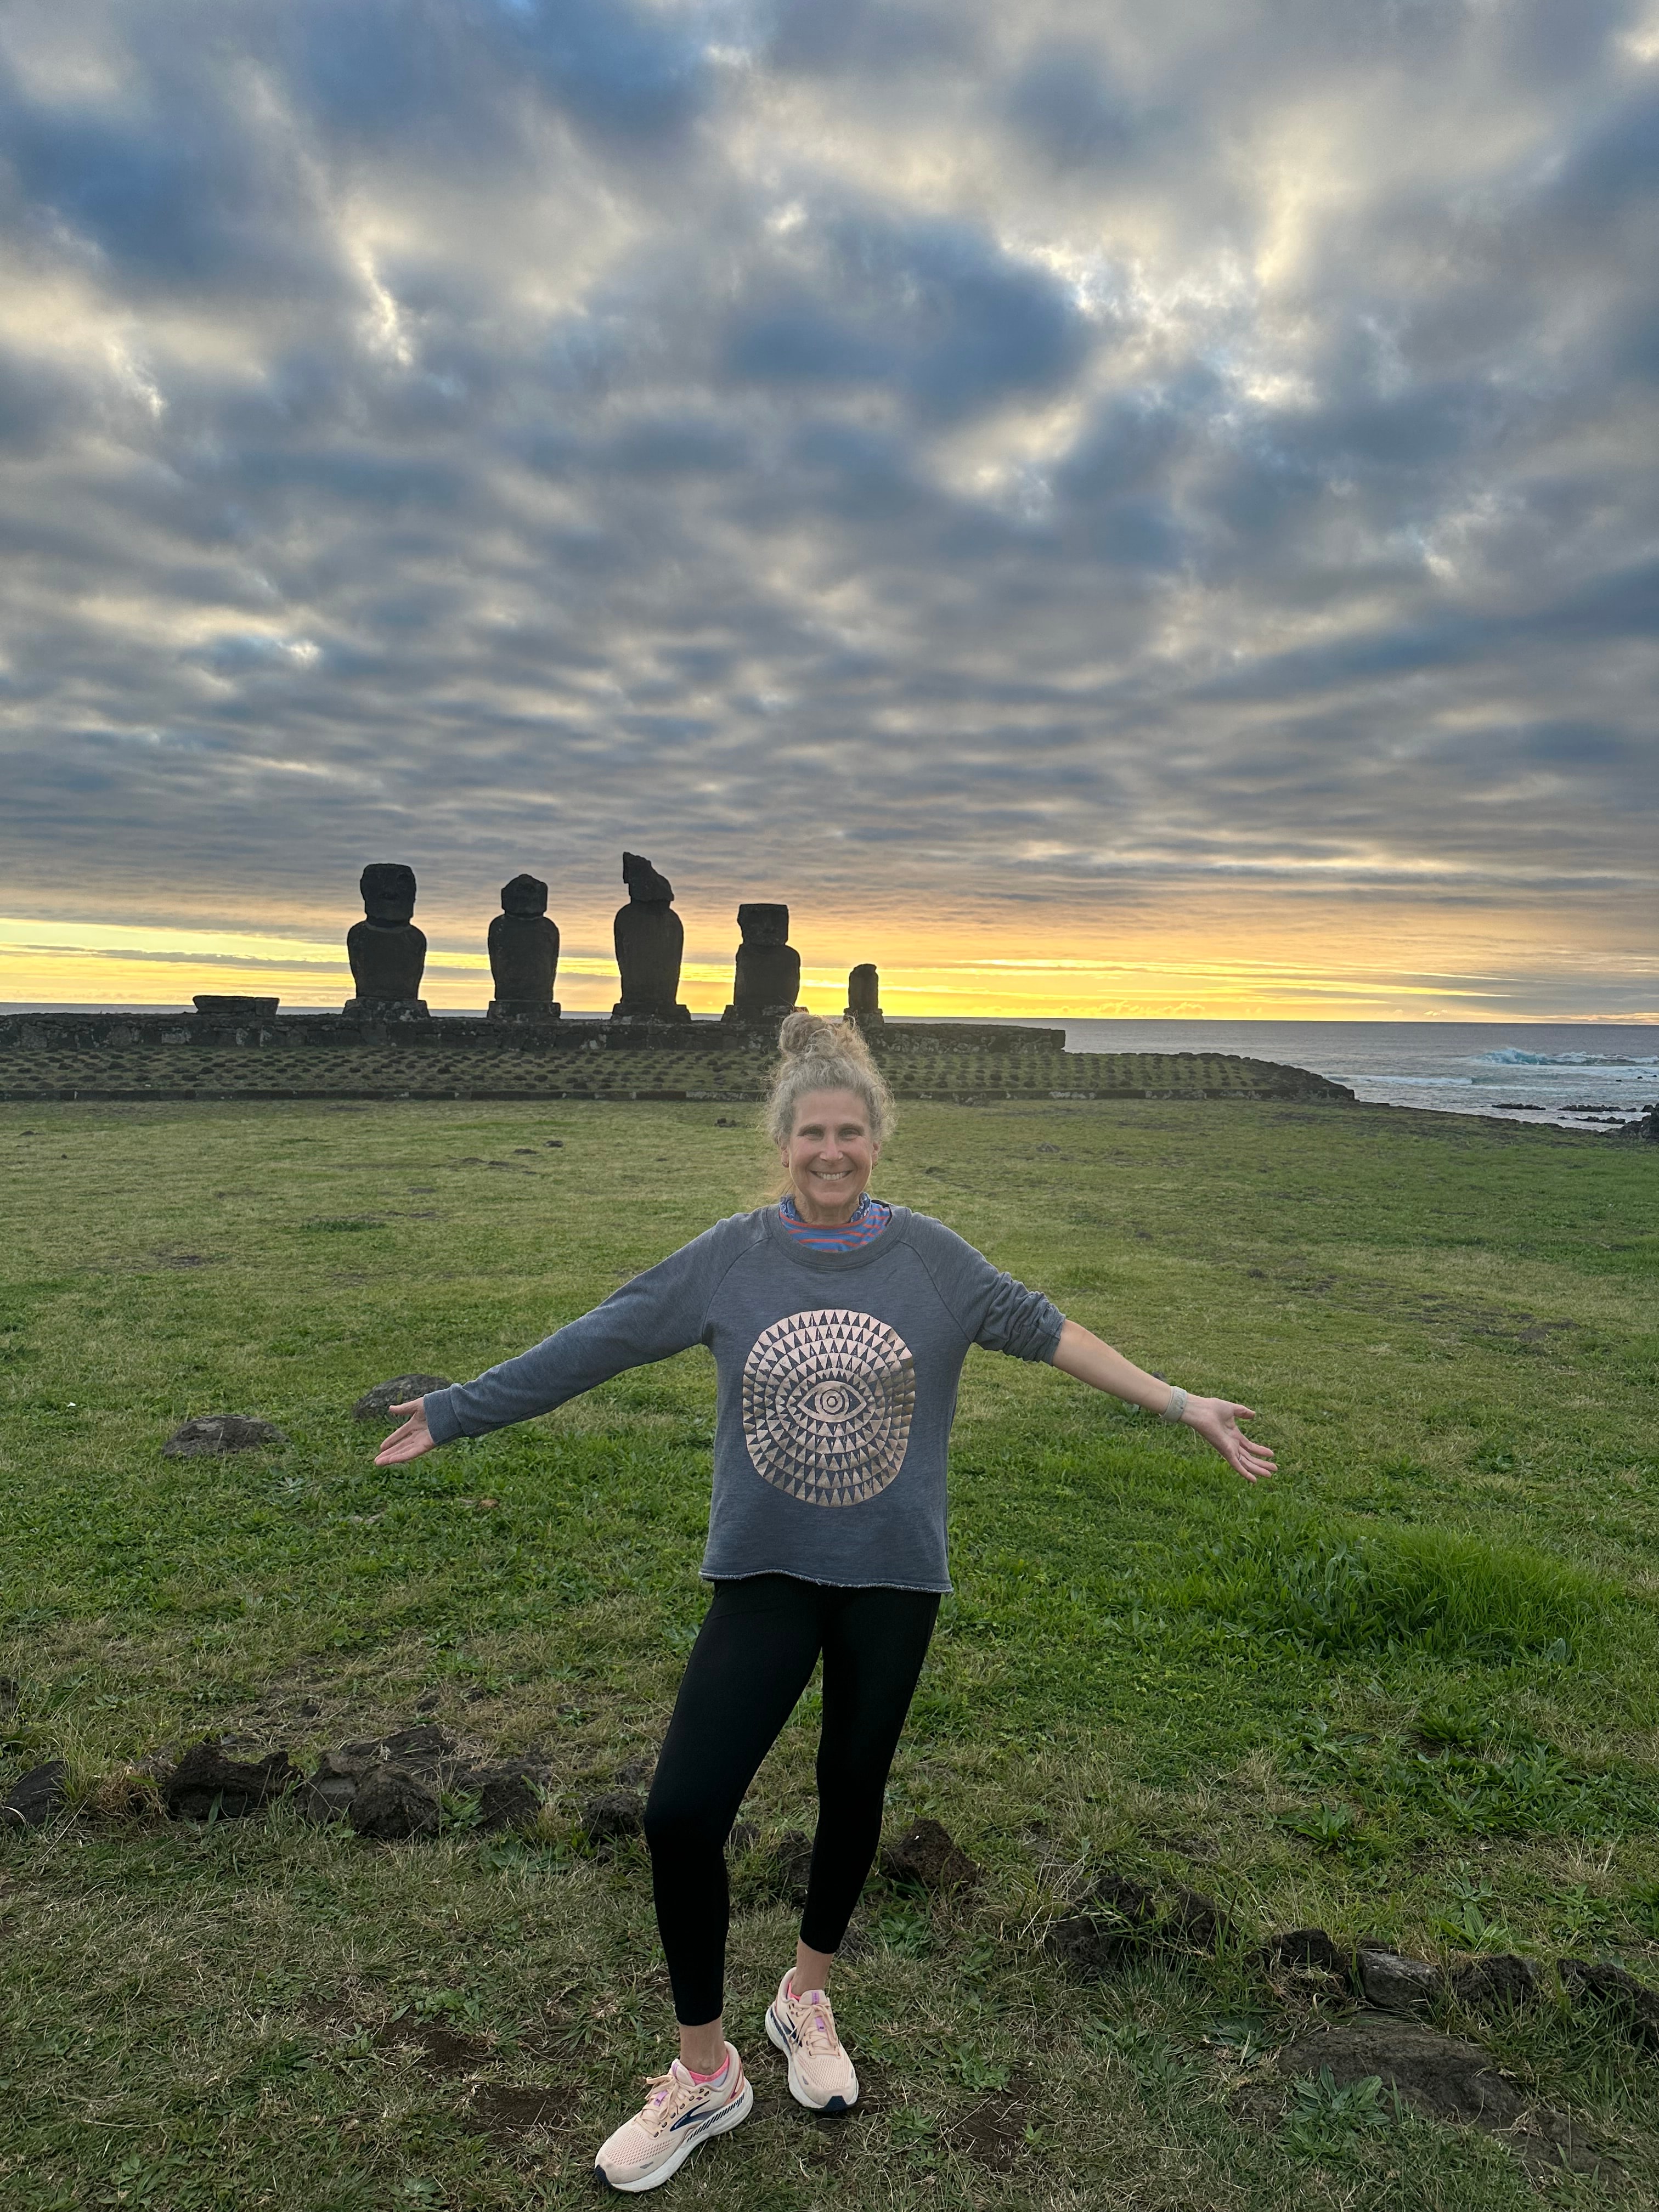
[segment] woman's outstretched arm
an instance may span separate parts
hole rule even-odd
[[[1079,1380],[1162,1416],[1176,1395],[1171,1385],[1143,1370],[1075,1322],[1066,1320],[1052,1355],[1052,1364]],[[1273,1453],[1243,1433],[1238,1422],[1255,1418],[1249,1407],[1221,1399],[1188,1395],[1181,1418],[1248,1481],[1276,1472]]]
[[[447,1387],[390,1409],[405,1419],[376,1455],[376,1465],[396,1466],[462,1436],[477,1437],[553,1409],[621,1372],[672,1356],[701,1340],[713,1288],[741,1250],[746,1224],[736,1218],[701,1236],[619,1288],[599,1305],[519,1357],[503,1362],[471,1382]]]

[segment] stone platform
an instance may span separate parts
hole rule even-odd
[[[636,1025],[577,1018],[522,1025],[455,1016],[380,1025],[323,1013],[259,1017],[239,1024],[140,1010],[0,1016],[0,1100],[13,1102],[219,1100],[690,1100],[744,1104],[764,1097],[775,1051],[775,1033],[714,1023]],[[1352,1091],[1304,1070],[1228,1054],[1068,1054],[1060,1028],[917,1022],[889,1024],[871,1037],[875,1054],[898,1098],[975,1103],[1006,1099],[1291,1099],[1352,1103]]]

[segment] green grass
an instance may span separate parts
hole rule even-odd
[[[1044,1370],[974,1353],[966,1371],[952,1470],[955,1579],[891,1783],[890,1822],[936,1814],[986,1869],[976,1899],[948,1910],[872,1885],[839,2005],[870,2095],[838,2129],[793,2108],[758,2029],[793,1931],[763,1880],[766,1844],[810,1820],[813,1699],[786,1733],[746,1807],[763,1844],[737,1866],[730,2022],[760,2084],[755,2118],[670,2185],[674,2203],[728,2208],[912,2205],[1502,2208],[1537,2201],[1510,2151],[1315,2082],[1271,2125],[1251,2115],[1257,2057],[1303,2024],[1249,1960],[1267,1933],[1312,1923],[1443,1959],[1459,1950],[1606,1953],[1659,1982],[1659,1163],[1591,1137],[1349,1108],[1132,1102],[908,1107],[880,1187],[951,1224],[1146,1365],[1256,1405],[1282,1474],[1252,1492],[1194,1442]],[[410,1368],[465,1376],[536,1339],[767,1183],[755,1136],[703,1105],[0,1106],[1,1672],[18,1683],[0,1778],[61,1754],[85,1811],[48,1834],[0,1838],[0,2202],[12,2207],[500,2208],[576,2202],[595,2146],[667,2053],[670,2013],[642,1858],[590,1859],[573,1841],[579,1800],[658,1741],[700,1612],[714,1380],[702,1352],[623,1378],[542,1422],[382,1473],[349,1408],[366,1386]],[[199,1830],[100,1817],[113,1775],[212,1730],[306,1759],[424,1706],[481,1751],[544,1750],[559,1784],[539,1840],[504,1843],[457,1825],[434,1844],[382,1849],[276,1814]],[[1440,2015],[1617,2150],[1638,2198],[1659,2193],[1654,2066],[1613,2028],[1548,2007],[1500,2022]],[[1218,1896],[1234,1931],[1218,1960],[1070,1984],[1040,1940],[1104,1861]],[[224,1410],[276,1420],[287,1445],[221,1460],[162,1462],[160,1443],[185,1416]],[[540,2127],[508,2094],[555,2086]],[[437,2070],[432,2027],[460,2039]]]

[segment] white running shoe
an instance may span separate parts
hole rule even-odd
[[[667,2180],[702,2142],[735,2128],[750,2114],[754,2095],[735,2048],[727,2043],[726,2070],[714,2081],[698,2083],[677,2058],[665,2075],[649,2078],[650,2094],[642,2110],[617,2130],[600,2148],[595,2161],[595,2174],[611,2189],[626,2194],[646,2191]]]
[[[799,2105],[830,2115],[848,2111],[857,2100],[860,2087],[854,2064],[838,2039],[829,1998],[821,1990],[794,1995],[792,1991],[793,1969],[786,1974],[764,2021],[769,2040],[787,2057],[789,2090]]]

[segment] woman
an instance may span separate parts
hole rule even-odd
[[[787,2056],[791,2094],[814,2111],[845,2112],[859,2092],[826,1993],[829,1972],[876,1850],[889,1769],[947,1580],[945,1458],[960,1371],[970,1344],[1051,1363],[1069,1375],[1196,1431],[1247,1480],[1273,1471],[1273,1455],[1239,1431],[1249,1408],[1173,1388],[1137,1367],[992,1264],[939,1221],[873,1199],[867,1183],[892,1124],[892,1099],[857,1030],[798,1012],[785,1021],[767,1121],[787,1178],[781,1202],[720,1222],[535,1348],[475,1381],[392,1409],[408,1417],[377,1456],[382,1466],[544,1413],[623,1370],[706,1343],[718,1365],[718,1410],[709,1536],[702,1573],[715,1588],[678,1696],[645,1812],[656,1908],[679,2025],[680,2053],[645,2103],[599,2150],[596,2171],[615,2190],[638,2193],[665,2181],[698,2143],[740,2124],[753,2101],[740,2057],[724,2037],[722,1981],[728,1908],[723,1846],[744,1795],[823,1656],[823,1721],[817,1768],[819,1815],[797,1953],[765,2016],[768,2037]]]

